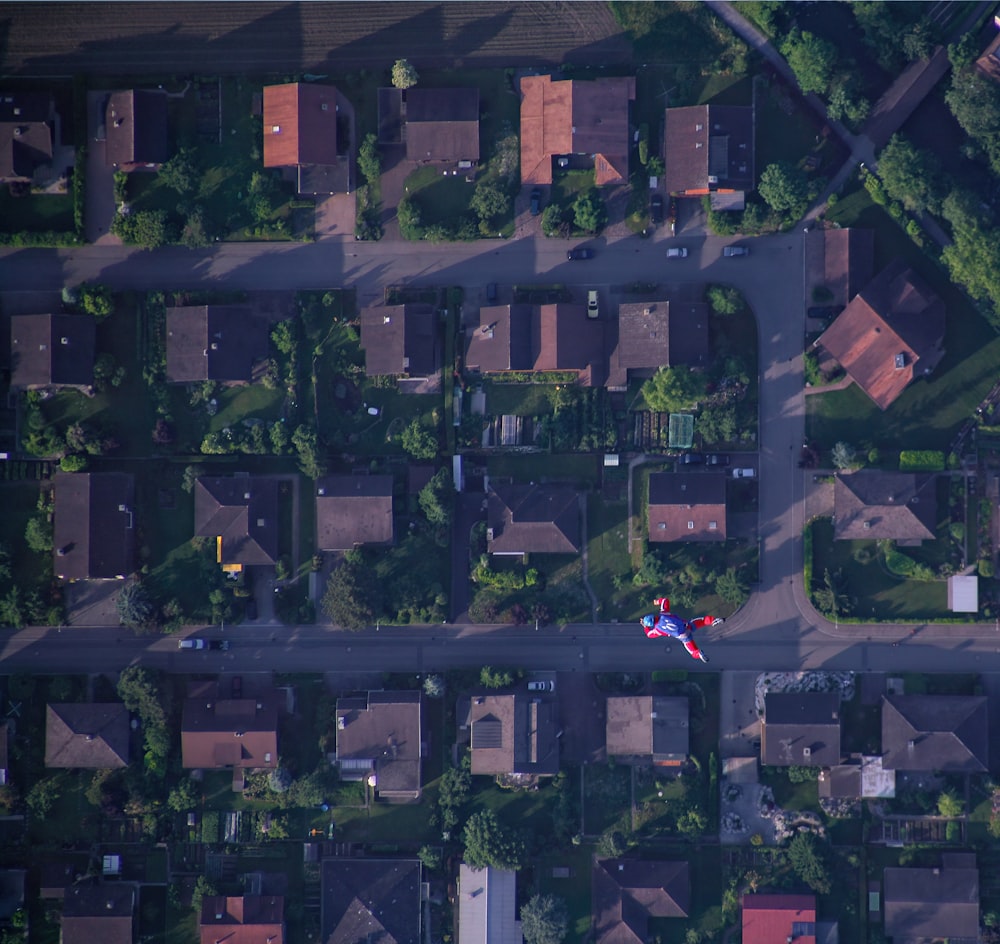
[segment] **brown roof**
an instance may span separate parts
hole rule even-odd
[[[649,476],[648,530],[649,542],[694,541],[725,541],[727,536],[726,493],[726,478],[723,472],[654,473]]]
[[[761,728],[761,753],[762,763],[775,766],[829,766],[839,764],[841,760],[840,694],[815,692],[803,693],[768,692],[765,697],[765,711]]]
[[[986,772],[989,759],[988,716],[988,699],[984,696],[916,695],[882,696],[882,736],[883,766],[890,770],[965,772]]]
[[[272,692],[254,698],[226,699],[218,697],[218,686],[214,683],[204,683],[194,688],[184,703],[181,738],[183,768],[221,768],[274,769],[278,764],[276,695]]]
[[[552,158],[557,155],[584,154],[593,156],[595,164],[595,181],[598,186],[627,179],[629,150],[631,146],[629,127],[629,102],[635,99],[635,77],[604,78],[591,81],[553,80],[551,76],[523,76],[520,82],[521,98],[521,184],[552,184]]]
[[[479,134],[479,88],[413,88],[402,92],[405,102],[407,159],[411,161],[452,161],[469,160],[477,163],[480,155]]]
[[[421,693],[417,691],[371,691],[364,697],[340,698],[337,703],[337,735],[336,754],[343,778],[352,779],[375,772],[377,794],[386,797],[419,798],[421,790],[422,731],[421,726]]]
[[[890,539],[912,543],[935,539],[937,512],[936,475],[871,470],[836,474],[834,492],[835,540],[875,540]]]
[[[316,533],[317,547],[322,550],[344,550],[367,544],[392,544],[394,539],[393,514],[393,480],[391,475],[330,475],[316,480]]]
[[[581,372],[580,382],[587,386],[601,386],[607,371],[607,356],[605,342],[605,321],[587,318],[585,305],[559,303],[539,306],[537,343],[533,332],[534,371],[577,370]]]
[[[129,754],[129,714],[122,703],[68,703],[46,705],[45,767],[57,768],[113,769],[127,766]]]
[[[754,110],[752,106],[699,105],[679,108],[668,108],[665,112],[663,149],[665,169],[664,176],[666,189],[669,193],[694,195],[713,192],[750,191],[755,185],[754,150]]]
[[[221,538],[220,564],[274,564],[278,556],[278,484],[276,480],[257,476],[236,476],[232,477],[204,477],[197,479],[195,487],[195,535]]]
[[[321,878],[321,943],[326,944],[421,944],[421,865],[419,860],[335,857],[323,859]]]
[[[61,580],[122,578],[131,573],[134,567],[135,525],[134,477],[130,474],[115,472],[96,473],[57,473],[54,477],[54,508],[53,563],[55,576]]]
[[[617,343],[612,346],[608,382],[608,386],[625,386],[628,381],[628,371],[646,371],[651,373],[662,367],[679,365],[700,366],[707,364],[709,354],[708,307],[704,302],[673,300],[659,300],[640,303],[623,303],[618,306]]]
[[[479,325],[467,332],[466,341],[465,363],[467,368],[485,373],[512,370],[531,370],[534,363],[531,340],[534,309],[530,305],[519,304],[507,306],[486,306],[479,309]]]
[[[607,699],[606,724],[606,749],[609,756],[632,756],[649,760],[656,764],[669,764],[680,763],[688,757],[689,739],[689,706],[687,697],[649,696],[612,696]]]
[[[413,377],[429,377],[439,366],[437,311],[431,304],[411,303],[392,306],[378,305],[363,309],[361,313],[361,346],[365,351],[367,376],[406,374]]]
[[[690,878],[688,862],[624,859],[595,859],[592,868],[592,910],[596,944],[647,944],[649,918],[687,917],[690,909]]]
[[[135,885],[115,882],[106,884],[76,885],[66,889],[61,922],[62,944],[133,944],[133,919],[136,897]]]
[[[166,312],[166,376],[168,382],[181,383],[211,380],[222,382],[251,382],[253,364],[268,357],[268,336],[265,322],[254,316],[250,307],[245,305],[211,305],[168,308]]]
[[[841,229],[813,229],[806,235],[805,250],[806,282],[807,299],[811,299],[814,287],[822,286],[829,290],[833,297],[823,305],[845,307],[871,280],[874,273],[874,230],[845,228]]]
[[[52,96],[45,93],[0,91],[0,182],[30,182],[37,166],[51,162],[53,155],[53,134],[54,104]]]
[[[509,774],[554,775],[559,772],[559,756],[557,706],[553,699],[519,693],[475,695],[471,697],[465,723],[471,733],[471,773],[488,775]]]
[[[162,164],[168,160],[168,119],[166,94],[158,90],[127,90],[113,92],[108,97],[105,109],[105,131],[106,135],[105,156],[106,163],[115,166]]]
[[[942,854],[942,868],[885,868],[884,873],[884,933],[898,944],[914,944],[918,942],[946,940],[954,944],[974,944],[979,941],[979,876],[974,854]]]
[[[280,944],[284,944],[284,898],[280,896],[245,895],[239,897],[207,896],[202,899],[200,922],[200,944]]]
[[[816,343],[824,348],[881,409],[886,409],[914,378],[930,373],[942,357],[945,322],[944,304],[903,260],[897,259],[887,267],[853,299]]]
[[[575,554],[580,550],[580,516],[578,494],[571,487],[556,485],[540,485],[496,484],[488,493],[488,545],[490,554],[555,553]]]
[[[984,75],[995,80],[1000,79],[1000,34],[998,34],[990,43],[976,61],[976,68]]]
[[[96,323],[91,315],[33,314],[10,316],[11,357],[11,388],[26,388],[50,386],[70,386],[87,387],[92,385],[96,337]]]
[[[264,167],[283,167],[310,164],[337,164],[337,88],[326,85],[292,83],[264,87],[263,107]]]

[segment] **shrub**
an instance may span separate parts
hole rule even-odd
[[[904,450],[900,452],[899,469],[903,472],[940,472],[945,470],[945,455],[943,451],[935,450]]]

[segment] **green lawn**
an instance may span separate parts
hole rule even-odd
[[[424,166],[415,170],[407,177],[404,185],[405,193],[409,194],[413,203],[419,208],[422,227],[442,223],[451,223],[469,211],[469,202],[475,189],[464,177],[444,176],[437,166]]]
[[[631,561],[628,551],[627,502],[607,501],[599,493],[591,493],[588,497],[588,526],[589,580],[601,606],[601,619],[629,619],[647,602],[642,592],[631,584]],[[619,590],[615,586],[616,578],[626,577]]]
[[[599,480],[599,456],[591,455],[564,455],[540,454],[536,455],[491,455],[486,462],[490,476],[494,478],[509,476],[517,482],[544,482],[548,481],[569,482],[579,487],[590,488],[595,486]]]
[[[71,232],[74,228],[73,199],[71,195],[34,194],[23,197],[12,197],[7,186],[0,189],[0,231],[5,233],[54,231],[59,232]]]
[[[588,938],[591,928],[592,915],[591,906],[591,882],[593,846],[585,844],[540,856],[535,862],[534,869],[537,894],[554,894],[566,902],[569,920],[569,941],[582,941]],[[556,877],[552,871],[558,868],[569,868],[570,874],[565,878]]]
[[[812,780],[801,783],[794,783],[789,779],[786,768],[762,765],[760,769],[761,773],[761,782],[772,788],[776,805],[782,809],[796,811],[804,810],[819,811],[818,789],[817,780]]]
[[[613,827],[628,833],[631,829],[631,767],[610,762],[606,764],[589,765],[582,768],[584,803],[583,818],[585,835],[596,836]]]
[[[756,116],[757,166],[761,171],[773,162],[787,161],[797,165],[803,161],[805,155],[815,154],[822,161],[817,175],[825,170],[827,165],[839,164],[846,156],[834,135],[823,137],[819,134],[820,128],[813,120],[811,110],[804,104],[790,96],[784,86],[761,84],[758,90]],[[783,108],[782,103],[792,102],[791,114],[787,113],[787,105]]]
[[[17,585],[23,588],[49,582],[52,571],[52,554],[43,554],[30,551],[24,541],[25,530],[28,520],[36,514],[39,494],[39,482],[16,482],[0,484],[0,499],[5,510],[0,517],[0,543],[12,553],[12,575]]]
[[[498,416],[503,415],[538,416],[551,413],[553,409],[551,397],[558,385],[540,383],[520,384],[486,381],[486,408],[489,415]]]
[[[238,385],[222,388],[216,396],[218,403],[218,412],[208,421],[208,431],[215,432],[227,427],[233,426],[247,419],[259,419],[265,421],[272,421],[281,417],[285,391],[277,389],[270,389],[259,383],[246,385]]]

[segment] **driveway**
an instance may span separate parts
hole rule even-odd
[[[121,241],[109,231],[116,211],[114,197],[114,168],[106,164],[102,107],[109,91],[88,91],[87,96],[88,145],[86,171],[86,237],[88,242],[101,246],[121,246]]]

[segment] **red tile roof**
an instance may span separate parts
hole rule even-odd
[[[281,167],[308,164],[337,164],[337,91],[333,86],[293,83],[265,87],[263,109],[264,167]]]
[[[212,896],[203,898],[200,919],[200,944],[284,944],[283,896],[248,895],[240,897]]]
[[[424,303],[408,303],[399,305],[377,305],[365,308],[361,312],[360,344],[365,353],[365,371],[368,376],[407,375],[411,377],[427,377],[440,367],[438,319],[435,307]]]
[[[234,699],[219,699],[216,685],[209,682],[185,700],[182,723],[182,765],[185,769],[200,768],[274,769],[278,764],[277,731],[277,712],[275,696],[271,693],[254,698]]]
[[[491,554],[555,553],[574,554],[580,551],[580,513],[578,495],[571,487],[559,485],[543,485],[497,484],[488,492],[488,549]]]
[[[133,475],[117,472],[83,473],[60,473],[54,476],[54,523],[53,566],[56,577],[60,580],[123,578],[132,572],[134,561],[135,535],[135,488]]]
[[[724,472],[656,473],[649,476],[648,528],[649,542],[702,541],[725,541],[727,534],[726,509],[726,482]]]
[[[815,895],[780,895],[753,894],[742,896],[742,944],[782,944],[791,939],[797,944],[816,944],[815,928],[816,916]],[[794,933],[793,925],[798,925],[798,933]]]

